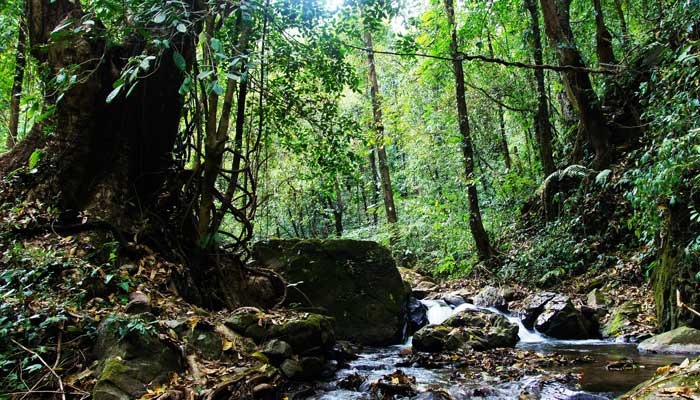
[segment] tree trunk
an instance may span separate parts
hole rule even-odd
[[[375,139],[379,173],[387,219],[390,224],[395,224],[398,220],[393,195],[393,191],[384,140],[384,128],[382,118],[381,102],[373,52],[372,53],[373,45],[371,32],[367,29],[364,34],[365,45],[368,50],[367,55],[368,72],[370,84],[373,114],[374,124],[374,128],[376,135]]]
[[[507,170],[510,170],[512,167],[512,163],[509,150],[506,133],[505,127],[504,114],[503,107],[499,104],[497,109],[498,113],[500,133],[500,145],[504,160],[505,165]],[[493,48],[490,31],[487,29],[487,35],[488,45],[489,51],[491,58],[495,58],[495,54]]]
[[[13,84],[11,91],[11,97],[8,135],[6,139],[7,150],[13,148],[18,138],[18,132],[20,113],[20,102],[26,64],[26,36],[25,31],[24,16],[21,16],[18,26],[18,34],[15,61],[15,70]]]
[[[593,164],[594,168],[599,169],[607,168],[611,161],[611,148],[609,144],[610,132],[605,122],[597,96],[593,89],[588,73],[580,69],[575,69],[562,72],[564,86],[568,97],[577,110],[579,121],[585,135],[591,144],[595,153]],[[579,51],[575,44],[569,21],[569,9],[571,0],[540,0],[544,17],[545,29],[552,43],[556,48],[560,64],[576,68],[585,68],[585,64]]]
[[[629,35],[626,20],[622,6],[622,0],[614,0],[615,7],[620,21],[620,26],[623,36],[624,43],[628,45],[629,39]]]
[[[488,261],[496,254],[490,244],[488,236],[483,226],[479,205],[475,181],[474,166],[474,157],[465,94],[464,72],[462,62],[459,57],[453,0],[443,0],[448,18],[451,37],[451,42],[450,46],[455,77],[456,98],[460,131],[462,142],[462,147],[465,166],[465,177],[467,188],[470,229],[474,239],[479,257],[482,261]]]
[[[381,190],[379,182],[379,177],[377,172],[376,157],[376,147],[372,146],[369,156],[370,165],[372,181],[372,222],[375,227],[378,223],[378,214],[377,209],[379,201],[379,191]]]
[[[538,98],[538,109],[535,117],[534,128],[536,132],[540,158],[545,178],[555,171],[556,169],[553,157],[552,144],[552,131],[549,116],[549,110],[545,85],[544,71],[540,69],[535,69],[534,72],[537,86]],[[531,19],[531,26],[533,38],[533,59],[536,65],[543,65],[543,52],[539,20],[539,14],[535,0],[525,0],[525,5],[529,12]]]
[[[604,69],[613,69],[617,63],[616,61],[612,44],[612,36],[605,24],[603,10],[601,4],[602,0],[593,0],[595,13],[596,29],[596,51],[598,58],[599,66]]]
[[[700,260],[685,251],[687,247],[697,234],[698,224],[690,221],[690,208],[685,201],[677,201],[674,205],[668,204],[664,208],[665,220],[661,235],[657,263],[652,275],[657,321],[662,332],[686,325],[696,328],[700,328],[700,317],[688,311],[678,307],[677,297],[694,310],[700,311],[700,285],[696,277],[700,272]],[[700,199],[696,199],[696,206],[700,208]]]

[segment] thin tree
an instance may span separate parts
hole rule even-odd
[[[612,44],[612,36],[605,23],[602,5],[602,0],[593,0],[595,13],[596,29],[596,51],[600,67],[606,69],[612,69],[616,63],[617,64]]]
[[[488,236],[482,222],[475,182],[474,165],[474,154],[468,117],[468,113],[465,95],[465,87],[463,65],[459,57],[453,0],[443,0],[448,19],[451,38],[450,48],[455,77],[456,98],[460,132],[462,141],[462,146],[465,168],[465,178],[467,185],[469,220],[470,229],[474,239],[479,257],[482,261],[487,261],[495,256],[495,250],[491,247]]]
[[[20,106],[21,94],[23,86],[24,74],[26,66],[26,37],[24,20],[24,16],[20,16],[18,27],[18,34],[15,61],[15,70],[11,92],[10,112],[9,123],[9,129],[6,141],[7,148],[10,149],[14,146],[18,138],[18,132],[20,113]]]
[[[365,28],[364,39],[367,52],[367,56],[368,74],[370,86],[370,92],[372,104],[375,138],[375,147],[380,180],[387,219],[390,224],[396,223],[398,219],[394,201],[393,192],[388,164],[386,148],[384,142],[384,128],[382,118],[381,101],[374,57],[372,36],[369,28]]]
[[[534,124],[539,151],[540,158],[545,177],[549,176],[556,169],[553,157],[552,142],[552,129],[549,118],[549,110],[545,82],[544,71],[540,69],[535,69],[534,73],[536,81],[538,97],[538,108]],[[525,0],[525,5],[529,12],[531,20],[533,59],[536,65],[543,65],[543,52],[537,5],[535,0]]]

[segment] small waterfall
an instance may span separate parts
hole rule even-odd
[[[469,303],[465,303],[454,308],[449,305],[443,300],[420,300],[427,308],[427,316],[428,320],[431,325],[439,325],[452,316],[467,310],[485,310],[497,313],[503,315],[512,323],[516,324],[519,328],[518,334],[521,343],[541,343],[554,340],[532,330],[528,330],[522,323],[519,318],[502,312],[494,308],[488,307],[480,307]]]

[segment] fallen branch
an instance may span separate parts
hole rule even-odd
[[[24,346],[18,342],[13,339],[10,339],[12,342],[22,349],[36,357],[54,376],[57,380],[60,391],[56,392],[61,394],[61,399],[64,400],[66,399],[63,383],[61,377],[57,374],[53,368],[49,366],[46,362],[39,354],[32,350]]]
[[[697,311],[690,307],[682,301],[681,296],[680,290],[678,288],[676,291],[676,296],[677,306],[681,309],[685,309],[697,316],[700,317],[700,312]]]

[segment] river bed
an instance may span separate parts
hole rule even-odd
[[[601,340],[581,340],[569,341],[552,339],[524,327],[517,317],[501,313],[519,326],[519,342],[516,349],[535,352],[545,356],[554,356],[586,361],[564,366],[556,365],[546,370],[546,375],[526,375],[514,381],[502,381],[474,369],[466,370],[451,366],[435,369],[406,364],[404,354],[411,345],[411,337],[405,344],[376,348],[365,349],[348,367],[339,371],[333,381],[323,386],[323,390],[313,398],[321,400],[370,399],[378,398],[370,390],[371,383],[399,369],[416,380],[415,385],[418,395],[405,398],[422,399],[441,399],[428,394],[431,390],[438,389],[448,393],[454,399],[490,398],[495,399],[586,400],[615,398],[653,376],[658,367],[683,361],[684,356],[640,353],[635,344],[623,343]],[[428,309],[427,315],[431,324],[439,324],[460,311],[479,308],[470,304],[452,307],[439,300],[423,300]],[[367,379],[357,390],[340,389],[337,382],[351,375],[358,375]],[[608,368],[614,362],[628,362],[631,368]],[[554,376],[574,376],[578,378],[567,381],[560,379],[549,379],[550,372]]]

